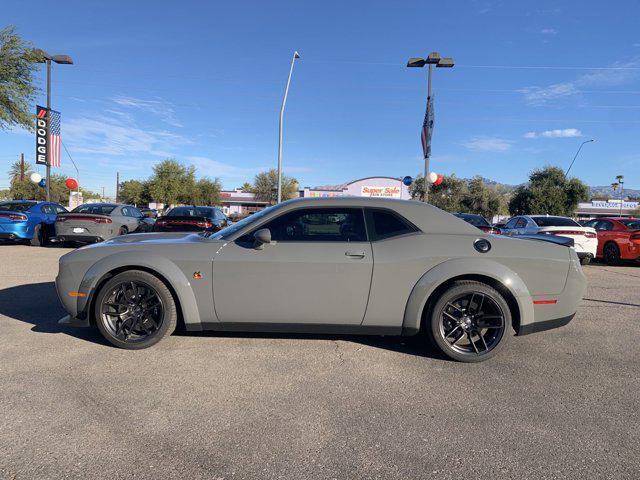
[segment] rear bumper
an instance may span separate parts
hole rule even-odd
[[[559,318],[542,321],[520,326],[517,334],[520,336],[539,332],[557,328],[567,325],[574,317],[575,313],[571,314],[571,315]]]
[[[21,237],[17,234],[12,232],[0,232],[0,239],[7,240],[12,240],[23,239],[23,237]]]
[[[59,235],[49,239],[53,242],[61,243],[66,242],[89,243],[96,243],[104,241],[103,237],[96,236],[72,235]]]

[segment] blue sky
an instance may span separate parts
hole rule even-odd
[[[169,156],[197,167],[199,175],[221,178],[226,189],[239,186],[258,172],[276,165],[279,108],[291,56],[296,49],[303,55],[294,72],[286,113],[284,169],[304,186],[338,183],[370,175],[411,176],[423,170],[419,137],[426,95],[426,69],[406,69],[406,59],[436,50],[455,59],[456,67],[434,71],[435,119],[432,170],[467,178],[477,174],[506,183],[523,183],[531,169],[549,164],[567,167],[580,142],[594,137],[597,142],[586,145],[571,172],[592,185],[608,185],[618,173],[625,175],[626,186],[640,189],[640,34],[637,27],[640,5],[635,1],[602,2],[590,1],[332,1],[314,2],[127,1],[91,2],[76,0],[51,4],[45,1],[13,2],[3,8],[2,24],[14,24],[21,35],[46,51],[72,55],[76,65],[54,67],[53,107],[62,112],[62,138],[80,169],[81,185],[114,194],[116,170],[123,179],[148,177],[152,164]],[[33,161],[34,135],[13,130],[0,135],[0,187],[8,186],[7,168],[22,151]],[[65,153],[60,173],[72,175],[74,171]]]

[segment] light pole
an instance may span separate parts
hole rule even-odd
[[[431,151],[431,140],[433,125],[433,107],[431,97],[431,89],[432,67],[434,65],[439,68],[451,68],[455,65],[453,59],[449,57],[442,58],[438,52],[431,52],[426,59],[415,57],[410,58],[406,67],[415,68],[421,68],[428,64],[428,79],[427,104],[425,118],[422,130],[422,140],[424,159],[424,202],[428,202],[428,180],[429,160]]]
[[[576,159],[582,148],[586,143],[590,143],[596,141],[593,139],[592,139],[582,142],[577,151],[570,165],[565,174],[565,178],[567,177],[569,172],[573,165]]]
[[[50,202],[50,169],[51,165],[50,156],[50,128],[51,118],[50,114],[51,106],[51,63],[52,61],[59,64],[73,64],[73,61],[69,55],[54,55],[52,56],[43,50],[38,49],[34,52],[39,56],[37,63],[46,63],[47,81],[47,123],[46,130],[48,149],[46,163],[46,200]]]
[[[277,203],[280,203],[282,199],[282,145],[284,112],[289,88],[292,74],[295,62],[295,60],[300,58],[299,52],[295,51],[292,58],[290,69],[280,112],[279,121],[279,130],[278,153],[278,168],[277,191]]]
[[[620,189],[620,207],[619,216],[622,217],[623,198],[623,194],[624,176],[622,175],[617,175],[616,178],[618,185],[619,183]]]

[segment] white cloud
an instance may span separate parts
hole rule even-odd
[[[553,35],[557,34],[557,30],[553,28],[544,28],[540,30],[540,33],[544,35]]]
[[[63,127],[64,140],[72,149],[73,153],[82,153],[120,156],[135,153],[143,153],[155,156],[167,156],[174,146],[192,143],[188,139],[176,134],[165,131],[145,130],[138,127],[126,117],[111,118],[98,116],[73,118],[66,122]]]
[[[574,96],[580,94],[583,88],[588,87],[617,86],[628,83],[636,79],[640,74],[640,57],[627,62],[618,62],[609,67],[604,67],[600,69],[595,68],[589,73],[584,74],[571,81],[557,83],[542,87],[538,86],[532,86],[521,89],[520,93],[524,94],[526,102],[532,105],[542,105],[551,100]]]
[[[144,100],[127,96],[117,96],[112,99],[115,103],[123,107],[127,107],[146,111],[155,115],[168,124],[177,127],[181,127],[183,126],[176,118],[174,109],[171,103],[161,99]]]
[[[536,132],[532,131],[525,133],[524,137],[530,139],[541,137],[550,138],[565,138],[582,137],[583,135],[579,129],[571,128],[566,129],[560,129],[548,130],[540,132]]]
[[[254,176],[261,171],[267,170],[271,167],[266,166],[244,167],[240,167],[222,162],[203,156],[187,156],[186,160],[195,166],[199,174],[203,176],[216,177],[224,177],[227,179],[246,179]]]
[[[508,140],[496,137],[490,137],[482,136],[480,137],[474,137],[467,142],[463,144],[466,148],[475,151],[500,152],[508,151],[511,147],[512,142]]]

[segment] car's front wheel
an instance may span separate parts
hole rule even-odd
[[[95,322],[103,336],[111,343],[116,346],[127,349],[140,349],[150,347],[175,330],[177,321],[177,315],[176,304],[170,291],[162,281],[148,272],[136,270],[131,270],[119,274],[107,281],[97,294],[94,310],[94,316]]]
[[[606,244],[603,251],[603,255],[605,262],[609,265],[618,265],[620,262],[620,252],[618,247],[615,243],[611,242]]]
[[[453,283],[441,296],[430,311],[430,316],[426,318],[425,331],[435,346],[448,357],[461,362],[478,362],[486,360],[497,354],[504,346],[510,335],[509,329],[513,320],[508,303],[496,289],[482,282],[464,280]]]

